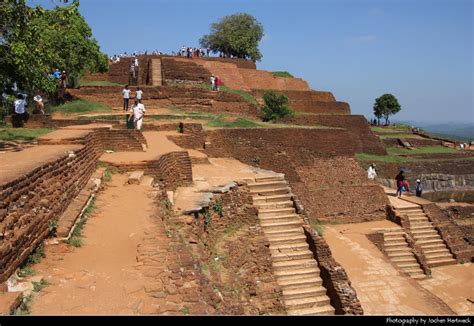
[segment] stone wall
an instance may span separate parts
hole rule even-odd
[[[309,91],[310,90],[307,82],[299,78],[295,78],[275,77],[271,72],[259,70],[249,69],[239,69],[240,73],[242,76],[245,84],[251,89],[278,90],[305,90]]]
[[[368,181],[365,174],[352,156],[356,147],[348,135],[342,130],[336,133],[332,130],[310,129],[228,129],[207,132],[205,151],[209,157],[233,157],[247,164],[285,174],[294,192],[301,200],[312,217],[321,220],[336,222],[340,221],[349,222],[357,222],[373,220],[381,220],[385,218],[385,207],[387,203],[387,198],[381,187]]]
[[[469,239],[465,237],[464,230],[440,210],[435,204],[428,204],[426,205],[422,205],[424,211],[427,215],[434,226],[438,231],[446,245],[454,256],[458,263],[469,262],[474,261],[474,246],[469,243]]]
[[[338,315],[363,315],[363,310],[355,290],[352,286],[347,274],[342,266],[336,262],[332,256],[331,250],[325,240],[314,232],[311,228],[304,226],[304,230],[309,247],[318,263],[323,281],[323,285],[328,289],[328,295],[331,300],[331,304],[335,309],[335,313]]]
[[[0,185],[0,197],[1,201],[0,214],[0,230],[1,234],[0,253],[0,282],[4,282],[28,256],[49,234],[48,226],[51,221],[57,220],[71,202],[86,184],[95,169],[97,159],[100,153],[91,135],[87,145],[76,151],[74,155],[65,155],[57,160],[40,166],[22,177],[6,184]]]

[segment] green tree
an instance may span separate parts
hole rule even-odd
[[[214,53],[221,52],[227,57],[234,56],[238,58],[249,58],[255,61],[259,61],[262,57],[258,45],[264,35],[263,26],[251,15],[244,13],[239,13],[222,18],[221,20],[211,25],[211,30],[210,34],[203,36],[200,40],[201,46],[211,49]]]
[[[261,109],[263,114],[262,119],[265,121],[273,121],[277,119],[286,117],[293,114],[293,111],[289,108],[288,103],[288,97],[283,94],[278,94],[273,91],[268,91],[264,93],[263,98],[265,105]]]
[[[88,69],[94,72],[107,70],[107,56],[101,52],[89,26],[79,11],[79,1],[75,0],[68,6],[45,10],[39,6],[33,8],[27,6],[25,0],[4,0],[0,6],[1,28],[0,51],[0,88],[7,89],[15,81],[24,89],[28,91],[41,91],[53,95],[58,85],[57,81],[48,78],[48,74],[55,68],[66,70],[70,78],[69,83],[74,82]]]
[[[402,109],[397,99],[394,95],[390,94],[385,94],[380,97],[376,99],[373,108],[374,114],[378,119],[385,118],[385,124],[389,124],[389,117],[397,113]]]

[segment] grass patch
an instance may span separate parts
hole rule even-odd
[[[416,161],[415,159],[393,155],[375,155],[363,153],[356,153],[355,155],[358,161],[372,161],[390,163],[398,163],[411,162]]]
[[[96,103],[83,100],[75,100],[61,105],[49,107],[49,113],[59,112],[65,115],[80,113],[90,113],[111,112],[112,110],[110,107],[100,103]],[[123,118],[122,116],[119,117]]]
[[[19,270],[17,273],[18,276],[23,278],[24,277],[30,276],[35,274],[36,272],[30,267],[34,264],[36,264],[40,262],[42,258],[46,257],[44,250],[44,243],[41,243],[27,258],[23,264],[21,265]]]
[[[53,129],[43,128],[30,129],[26,128],[13,128],[8,127],[0,129],[0,141],[4,141],[27,140],[33,140],[37,138],[53,131]]]
[[[211,127],[226,128],[259,128],[263,127],[260,123],[242,118],[237,118],[236,120],[232,121],[224,121],[222,115],[219,115],[214,118],[208,122],[207,126]]]
[[[108,81],[87,81],[81,80],[79,84],[81,86],[125,86],[122,84],[116,83]]]
[[[256,106],[258,106],[258,104],[254,96],[250,93],[245,91],[233,89],[226,86],[220,86],[220,91],[229,93],[239,95],[248,102]],[[209,84],[198,84],[199,87],[210,91],[211,89],[211,85]]]
[[[312,229],[318,233],[318,235],[322,236],[324,232],[324,229],[322,225],[319,220],[315,219],[310,219],[310,222]]]
[[[423,138],[415,134],[407,134],[395,133],[393,134],[386,134],[378,136],[382,139],[391,138],[414,139],[423,139]]]
[[[290,73],[286,71],[274,71],[276,72],[272,72],[272,75],[276,77],[293,78],[295,77]]]
[[[455,153],[459,152],[455,149],[443,146],[427,146],[425,147],[416,148],[412,149],[408,149],[395,147],[389,147],[387,148],[387,152],[391,155],[396,155],[413,154],[411,155],[420,154],[451,153]]]
[[[41,279],[40,282],[32,282],[33,286],[33,291],[35,292],[39,292],[43,289],[49,285],[48,281],[44,279]]]
[[[18,277],[22,278],[34,275],[36,274],[36,271],[31,268],[31,266],[25,266],[21,268],[20,269],[17,273]]]
[[[112,179],[112,174],[110,170],[108,169],[110,168],[106,168],[105,172],[104,173],[103,180],[106,182],[110,182]]]
[[[69,245],[71,245],[75,247],[81,247],[82,245],[82,231],[85,224],[87,220],[93,212],[95,208],[95,198],[93,198],[90,202],[89,204],[84,211],[79,221],[76,226],[75,226],[70,238],[66,241]]]

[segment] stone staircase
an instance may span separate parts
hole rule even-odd
[[[404,236],[405,232],[400,229],[395,229],[393,230],[388,230],[384,232],[384,247],[386,251],[391,262],[401,269],[403,271],[410,275],[412,278],[420,280],[426,278],[424,272],[408,244]]]
[[[289,315],[333,315],[335,310],[330,304],[330,299],[326,294],[327,290],[323,287],[318,264],[308,246],[302,226],[304,221],[296,212],[293,206],[291,189],[282,175],[274,177],[257,177],[256,182],[248,184],[254,205],[258,208],[259,220],[265,235],[269,241],[274,273],[283,291],[283,298]]]
[[[400,215],[407,215],[410,223],[410,231],[414,239],[416,244],[420,246],[427,260],[428,267],[433,267],[456,264],[456,261],[449,250],[446,246],[443,240],[421,207],[410,207],[408,208],[402,208],[397,210]]]
[[[163,84],[162,76],[161,59],[152,59],[152,85],[155,86],[162,86]]]

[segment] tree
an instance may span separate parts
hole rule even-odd
[[[40,91],[52,94],[57,90],[58,82],[47,76],[56,68],[67,71],[71,81],[78,80],[87,68],[92,71],[106,71],[108,67],[107,62],[107,56],[101,52],[89,26],[79,11],[79,1],[75,0],[67,7],[57,7],[51,10],[45,10],[41,7],[28,7],[25,0],[4,0],[0,6],[1,25],[0,52],[0,87],[7,90],[15,80],[19,87],[28,91]]]
[[[262,108],[263,115],[262,118],[265,121],[273,121],[277,119],[286,117],[293,114],[293,111],[289,108],[288,103],[288,97],[283,94],[280,95],[273,91],[268,91],[264,93],[263,98],[265,104]]]
[[[249,58],[254,61],[258,61],[263,57],[257,45],[261,40],[264,34],[263,27],[253,16],[243,13],[223,17],[221,20],[211,25],[211,33],[202,37],[200,41],[201,46],[211,49],[214,53],[221,52],[227,57],[234,56],[238,58]]]
[[[394,115],[400,111],[401,107],[398,101],[394,95],[390,94],[385,94],[380,97],[376,99],[373,108],[374,114],[378,119],[385,118],[385,124],[388,125],[390,115]]]

